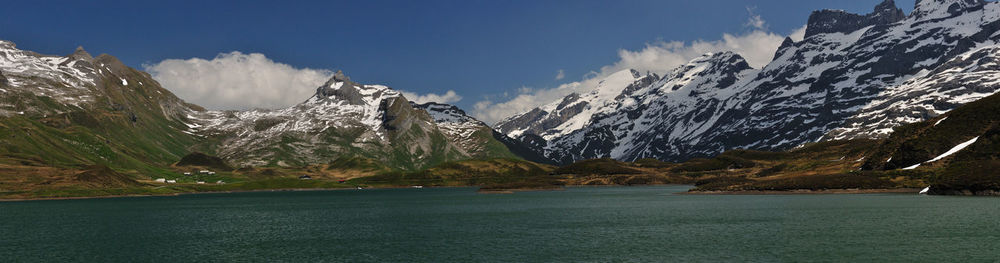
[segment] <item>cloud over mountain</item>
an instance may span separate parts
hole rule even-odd
[[[406,91],[400,91],[404,97],[411,101],[421,104],[429,102],[433,102],[442,103],[448,104],[460,101],[462,97],[452,90],[448,90],[445,94],[438,94],[430,93],[421,95],[417,93]]]
[[[186,101],[201,105],[211,109],[277,108],[289,106],[301,102],[313,94],[317,88],[333,75],[330,70],[320,69],[298,68],[269,59],[264,54],[256,53],[245,54],[237,51],[221,53],[211,60],[198,58],[182,59],[169,59],[153,64],[144,65],[145,70],[151,74],[162,86],[170,90]]]
[[[554,101],[574,92],[585,92],[595,88],[599,80],[613,73],[626,69],[634,69],[644,74],[648,72],[662,74],[697,57],[709,52],[733,51],[744,57],[750,65],[756,68],[762,67],[772,60],[774,53],[787,35],[766,31],[766,22],[758,16],[751,13],[751,17],[746,24],[751,30],[741,34],[723,34],[719,40],[699,40],[691,42],[673,41],[659,41],[648,43],[642,50],[618,50],[619,60],[613,64],[604,66],[583,76],[582,80],[562,84],[554,88],[545,89],[541,88],[501,98],[485,99],[475,103],[472,112],[474,116],[488,123],[494,123],[504,118]],[[802,32],[796,30],[795,35],[801,39]]]

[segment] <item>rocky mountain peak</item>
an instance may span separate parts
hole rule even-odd
[[[13,42],[4,40],[0,40],[0,48],[5,48],[12,49],[16,48],[16,44]]]
[[[905,15],[901,9],[897,7],[893,0],[885,0],[879,4],[875,6],[873,13],[869,14],[870,17],[878,19],[884,19],[891,22],[887,22],[889,23],[895,22],[904,19]]]
[[[317,91],[314,97],[318,99],[323,99],[334,98],[342,100],[354,105],[360,105],[365,103],[360,92],[362,85],[352,81],[343,72],[338,70],[325,84],[317,88]]]
[[[795,41],[790,38],[791,37],[786,37],[782,42],[779,47],[778,49],[779,51],[783,49],[794,45]]]
[[[71,59],[76,60],[93,61],[94,59],[82,46],[78,46],[72,54],[68,55]]]
[[[344,74],[341,70],[337,70],[333,77],[332,76],[332,80],[341,82],[345,82],[350,81],[350,78]]]
[[[897,22],[905,18],[905,15],[901,9],[897,8],[893,0],[885,0],[874,8],[873,12],[866,15],[862,15],[850,13],[840,10],[824,10],[814,11],[808,19],[805,37],[807,38],[816,34],[831,33],[849,33],[868,26],[889,24]]]
[[[945,17],[960,13],[965,10],[971,8],[981,6],[986,4],[985,0],[916,0],[914,11],[910,15],[920,19],[929,19]]]
[[[689,64],[707,64],[710,68],[707,70],[716,71],[738,72],[750,68],[748,62],[741,56],[735,52],[725,51],[726,52],[721,52],[706,54],[703,56],[695,59]]]

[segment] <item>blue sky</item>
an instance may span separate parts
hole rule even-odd
[[[134,68],[157,64],[164,60],[198,58],[210,60],[220,54],[234,51],[263,54],[272,61],[300,68],[343,70],[356,81],[371,84],[381,84],[420,94],[430,93],[443,94],[451,90],[463,98],[453,103],[465,109],[474,109],[484,101],[501,102],[528,90],[551,89],[568,82],[579,81],[589,72],[596,72],[621,60],[619,50],[642,50],[649,44],[664,41],[716,41],[725,33],[739,36],[756,30],[785,36],[802,27],[811,11],[826,8],[867,14],[881,0],[689,1],[546,1],[457,1],[288,1],[83,1],[11,1],[0,12],[0,39],[13,40],[20,48],[48,54],[67,54],[80,44],[93,54],[110,53]],[[913,9],[913,0],[902,0],[895,3],[907,13]],[[755,27],[747,23],[755,14],[765,22],[764,27]],[[556,80],[558,70],[563,70],[565,78]],[[479,110],[488,111],[492,108],[479,106]]]

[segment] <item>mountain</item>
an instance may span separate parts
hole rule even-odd
[[[522,114],[511,117],[497,123],[496,128],[502,132],[514,137],[519,137],[524,134],[535,134],[547,140],[557,137],[564,136],[583,127],[594,115],[604,109],[613,108],[616,103],[615,99],[626,87],[643,77],[635,70],[625,70],[613,74],[600,81],[595,89],[585,94],[571,94],[558,101]],[[646,78],[656,78],[654,75]]]
[[[0,163],[16,166],[45,166],[75,169],[98,164],[150,174],[163,173],[165,167],[189,152],[187,147],[199,141],[197,137],[184,132],[188,114],[202,109],[184,102],[162,87],[146,73],[127,67],[111,55],[101,55],[95,58],[81,48],[66,56],[45,55],[18,49],[14,43],[0,40],[0,71],[3,76],[0,86],[0,136]]]
[[[625,161],[649,158],[676,161],[712,156],[730,149],[784,150],[811,142],[836,139],[884,138],[892,128],[905,123],[930,119],[963,104],[995,93],[998,89],[993,59],[1000,36],[1000,3],[968,0],[917,0],[914,12],[907,16],[890,0],[886,0],[875,7],[872,13],[861,15],[832,10],[815,11],[810,15],[805,36],[801,41],[785,40],[777,50],[772,61],[760,69],[751,69],[740,55],[726,52],[707,54],[675,69],[659,79],[654,73],[641,76],[633,71],[618,72],[609,76],[592,92],[585,95],[571,94],[561,100],[500,121],[495,126],[506,135],[544,147],[546,156],[565,163],[583,159],[608,157]]]
[[[376,160],[390,167],[409,170],[425,168],[439,163],[474,158],[519,158],[491,135],[492,129],[451,106],[434,104],[414,105],[399,92],[382,85],[365,85],[352,81],[341,72],[337,72],[330,80],[318,88],[313,96],[300,104],[277,110],[261,109],[242,111],[207,111],[193,115],[194,121],[190,132],[206,137],[205,147],[210,148],[220,156],[238,166],[300,166],[326,162],[347,156],[360,157]]]

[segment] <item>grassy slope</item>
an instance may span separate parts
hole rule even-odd
[[[0,155],[0,161],[10,164],[45,165],[70,169],[95,164],[103,164],[117,169],[147,174],[156,174],[165,172],[164,168],[188,152],[187,147],[197,142],[197,138],[180,131],[183,124],[164,115],[163,110],[148,105],[158,105],[157,98],[152,95],[158,88],[152,80],[137,72],[133,72],[127,77],[143,79],[147,86],[122,87],[119,80],[105,82],[103,88],[95,88],[108,96],[98,97],[93,107],[81,108],[50,103],[48,97],[13,96],[32,105],[46,104],[45,107],[64,113],[45,116],[33,116],[19,115],[0,118],[0,146],[4,149]]]
[[[866,170],[882,171],[896,169],[920,163],[922,164],[915,170],[931,174],[929,182],[932,186],[932,190],[938,193],[981,194],[994,194],[1000,190],[1000,175],[996,172],[1000,167],[1000,114],[1000,93],[966,104],[932,120],[911,124],[897,128],[888,139],[877,147],[871,158],[864,164]],[[924,163],[960,144],[978,136],[977,141],[964,149],[944,159],[931,163]]]
[[[861,161],[871,150],[871,145],[878,143],[870,140],[854,140],[852,141],[831,141],[812,144],[786,152],[765,152],[742,150],[729,151],[715,158],[690,161],[673,170],[701,178],[697,181],[695,191],[748,191],[765,190],[769,191],[843,189],[878,189],[919,187],[929,175],[915,172],[908,173],[888,172],[860,172]]]

